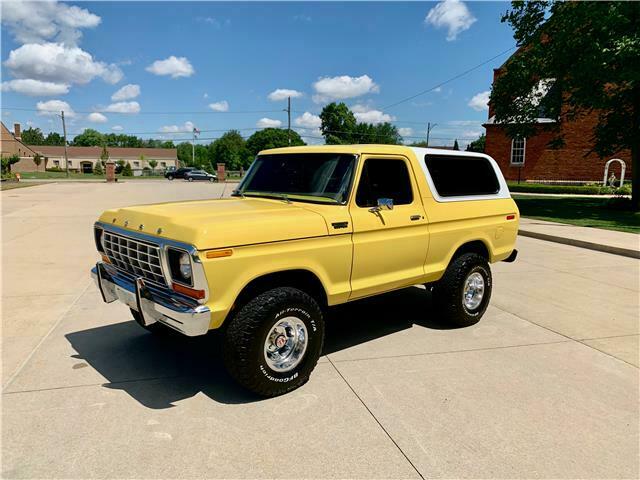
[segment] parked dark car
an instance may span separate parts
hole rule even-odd
[[[188,182],[196,181],[200,180],[213,182],[217,182],[217,176],[209,173],[203,170],[193,170],[186,173],[184,177]]]
[[[165,174],[165,178],[172,180],[175,178],[182,179],[184,179],[186,174],[194,170],[196,170],[192,167],[182,167],[184,168],[180,168],[173,170],[168,170]]]

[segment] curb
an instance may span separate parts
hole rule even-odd
[[[526,237],[558,243],[607,253],[623,256],[631,258],[640,259],[640,251],[625,248],[606,245],[575,239],[557,236],[553,235],[530,231],[520,229],[517,234]]]

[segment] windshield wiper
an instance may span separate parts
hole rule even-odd
[[[234,197],[238,197],[245,198],[245,196],[243,192],[237,189],[235,189],[231,192],[231,196]]]

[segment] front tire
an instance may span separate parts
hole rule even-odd
[[[193,178],[189,177],[188,180],[189,182],[193,182]]]
[[[174,177],[173,175],[170,175],[166,178],[169,178],[167,179],[171,181],[175,178]]]
[[[226,367],[232,377],[245,388],[263,397],[274,397],[294,390],[307,382],[318,361],[324,341],[324,322],[321,309],[316,301],[303,291],[289,287],[281,287],[260,294],[240,308],[230,322],[224,334],[223,347],[223,356]]]
[[[488,306],[492,291],[492,276],[488,261],[482,256],[475,253],[466,253],[452,260],[441,280],[434,285],[433,292],[434,301],[440,314],[448,324],[460,327],[475,325],[483,316]]]

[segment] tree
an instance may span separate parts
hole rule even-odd
[[[126,162],[122,170],[122,176],[133,176],[133,173],[131,165],[129,162]]]
[[[96,162],[93,168],[93,174],[96,175],[102,175],[104,174],[102,162],[101,160],[100,160]]]
[[[485,134],[482,134],[479,138],[469,143],[466,149],[468,151],[482,153],[484,153],[485,150],[486,138]]]
[[[21,135],[21,140],[24,144],[31,145],[43,145],[45,140],[44,141],[44,136],[41,130],[38,128],[31,127],[24,130]]]
[[[289,146],[288,137],[288,133],[286,129],[274,128],[265,128],[265,129],[257,131],[246,140],[246,148],[251,156],[255,156],[259,151],[267,149]],[[305,143],[299,135],[298,133],[292,130],[291,133],[291,146],[298,146],[305,145]]]
[[[158,163],[155,159],[150,159],[148,163],[151,169],[152,173],[153,174]]]
[[[20,161],[20,158],[18,154],[13,154],[7,157],[2,156],[1,159],[1,170],[2,174],[4,174],[11,173],[11,169],[12,165]]]
[[[55,132],[50,132],[44,140],[43,144],[45,145],[58,146],[63,146],[64,144],[64,138],[59,133]]]
[[[103,166],[109,159],[109,153],[107,149],[106,145],[103,145],[102,151],[100,157],[99,157],[102,164]]]
[[[93,129],[85,129],[83,133],[75,137],[72,142],[74,146],[95,146],[106,145],[105,136],[101,133]]]
[[[33,157],[33,161],[37,168],[38,171],[40,166],[43,160],[43,158],[40,154],[36,153],[37,154]]]
[[[237,130],[230,130],[209,145],[209,154],[210,163],[225,163],[227,169],[232,170],[237,170],[248,165],[251,157],[245,141],[241,135]]]
[[[453,149],[454,151],[458,151],[460,150],[459,146],[458,141],[456,138],[454,141]]]
[[[324,107],[320,115],[321,121],[321,131],[325,139],[325,144],[347,144],[352,143],[352,135],[357,123],[355,116],[351,110],[347,107],[345,103],[338,103],[332,102]]]
[[[597,123],[592,133],[593,151],[603,157],[612,155],[621,150],[630,149],[632,159],[632,209],[640,211],[640,69],[640,2],[567,2],[546,0],[537,2],[512,2],[511,8],[502,16],[502,21],[510,24],[520,49],[508,62],[494,83],[490,99],[496,123],[503,123],[509,136],[531,136],[539,128],[549,128],[556,135],[550,146],[561,146],[563,142],[561,123],[593,112],[597,117]],[[537,126],[534,122],[542,110],[545,117],[557,119],[557,125]]]

